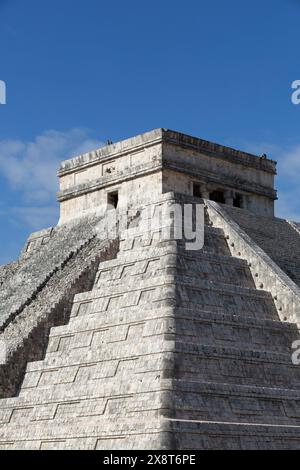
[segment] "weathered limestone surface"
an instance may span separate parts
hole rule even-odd
[[[274,188],[274,176],[276,172],[276,163],[270,160],[165,129],[157,129],[152,131],[75,158],[62,163],[58,174],[60,181],[60,190],[58,197],[61,204],[61,214],[60,223],[65,223],[103,206],[105,212],[107,196],[111,191],[119,191],[120,207],[126,202],[129,207],[149,202],[153,194],[159,194],[173,191],[192,196],[195,190],[194,185],[198,185],[203,198],[207,198],[217,192],[233,204],[237,195],[240,200],[239,204],[256,214],[274,216],[274,201],[277,197]]]
[[[272,217],[254,216],[249,211],[236,208],[231,208],[224,205],[223,208],[228,214],[253,240],[258,245],[262,248],[283,271],[300,287],[300,266],[299,262],[300,258],[300,235],[299,224],[282,219]]]
[[[27,243],[22,256],[16,264],[3,267],[1,271],[0,310],[0,330],[6,326],[14,316],[18,315],[35,297],[43,288],[51,277],[77,252],[81,249],[95,237],[97,226],[100,220],[98,216],[82,218],[70,224],[43,231],[38,234],[33,234],[29,239]]]
[[[50,330],[54,326],[68,323],[73,300],[75,293],[91,290],[95,277],[99,261],[116,256],[118,245],[118,241],[103,241],[95,238],[70,258],[48,281],[44,287],[24,309],[21,313],[14,317],[0,335],[0,342],[5,345],[6,358],[0,365],[0,391],[1,397],[17,395],[23,379],[27,362],[40,360],[44,357]]]
[[[62,212],[62,225],[33,234],[16,264],[0,268],[1,339],[7,347],[7,355],[0,369],[0,449],[300,449],[300,368],[291,362],[291,344],[299,338],[300,292],[297,264],[300,259],[300,230],[298,224],[256,214],[271,213],[275,195],[273,187],[274,162],[169,131],[158,130],[63,163],[60,171]],[[206,208],[205,242],[203,250],[186,251],[184,241],[162,240],[159,232],[165,221],[151,231],[139,212],[147,205],[152,206],[152,217],[162,205],[175,203],[204,203]],[[251,198],[250,211],[229,206],[233,199],[226,191],[226,205],[193,197],[192,188],[196,178],[190,174],[193,165],[199,182],[207,188],[212,184],[241,191],[241,181],[248,185],[244,195]],[[99,230],[99,221],[109,220],[108,195],[118,190],[118,214],[126,210],[125,197],[132,190],[128,198],[130,237],[121,232],[114,238]],[[213,162],[209,170],[209,155]],[[101,206],[97,217],[97,203]]]
[[[299,448],[300,439],[298,406],[299,400],[300,369],[292,364],[290,358],[290,344],[299,337],[296,325],[281,322],[272,295],[257,289],[247,261],[232,257],[223,229],[207,225],[206,230],[205,248],[198,253],[187,252],[182,244],[172,241],[160,242],[154,233],[145,241],[136,227],[136,237],[120,241],[120,250],[116,259],[100,262],[91,291],[75,295],[68,324],[52,328],[44,360],[28,363],[24,380],[18,397],[0,400],[0,447],[4,449],[60,449],[201,448]]]

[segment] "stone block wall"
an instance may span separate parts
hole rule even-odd
[[[51,254],[61,246],[63,257],[58,264],[54,255],[50,260],[55,270],[36,294],[34,285],[30,284],[30,304],[24,303],[20,312],[9,317],[2,334],[9,345],[10,370],[18,364],[20,354],[23,373],[14,373],[19,384],[12,386],[12,379],[5,370],[1,381],[4,399],[0,400],[0,449],[164,449],[173,450],[196,449],[300,449],[300,425],[299,402],[300,368],[291,362],[291,344],[300,336],[292,311],[287,321],[283,321],[290,303],[285,298],[299,300],[299,288],[224,210],[222,206],[206,201],[205,247],[197,252],[186,251],[184,242],[160,238],[160,231],[171,222],[161,219],[161,225],[148,231],[148,221],[140,216],[138,203],[129,220],[129,233],[121,232],[119,241],[99,239],[99,220],[92,223],[95,232],[82,223],[55,229],[45,244],[39,242],[47,234],[33,235],[29,242],[39,240],[19,261],[24,273],[35,255],[37,261],[45,253]],[[170,193],[149,201],[148,217],[153,217],[163,204],[201,202],[187,196]],[[263,275],[263,287],[255,275],[258,268]],[[67,233],[70,237],[66,248],[63,243]],[[298,232],[292,227],[293,232],[297,243]],[[41,279],[46,275],[43,269],[39,274]],[[80,245],[73,245],[80,237]]]

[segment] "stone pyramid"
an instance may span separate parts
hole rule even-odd
[[[300,339],[297,323],[300,313],[300,225],[274,217],[274,185],[275,162],[164,129],[159,129],[62,163],[59,173],[61,213],[59,226],[30,235],[18,262],[0,268],[0,397],[0,449],[171,449],[300,449],[300,366],[292,362],[294,342]],[[188,250],[186,240],[174,238],[174,220],[158,217],[155,227],[151,222],[164,206],[184,208],[194,206],[205,207],[204,246],[197,250]],[[118,225],[126,213],[126,228],[112,229],[113,214]],[[170,237],[161,237],[165,228],[170,230]]]

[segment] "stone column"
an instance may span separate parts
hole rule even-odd
[[[228,205],[233,206],[234,195],[232,191],[228,190],[224,192],[225,200],[225,204]]]
[[[201,194],[203,199],[210,199],[210,194],[209,190],[206,185],[202,185],[201,188]]]
[[[251,196],[245,195],[243,197],[242,204],[242,208],[244,208],[251,211],[252,209],[252,200]]]

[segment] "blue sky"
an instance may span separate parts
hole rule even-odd
[[[299,38],[300,0],[254,0],[250,2],[215,0],[152,0],[148,2],[133,0],[51,0],[0,0],[0,79],[7,83],[7,104],[0,107],[0,264],[15,258],[30,232],[57,223],[58,207],[55,200],[56,186],[55,172],[60,160],[96,147],[109,139],[115,141],[158,127],[166,127],[239,148],[259,153],[267,152],[270,157],[279,160],[279,176],[276,182],[280,198],[277,208],[278,216],[300,220],[300,137],[299,133],[300,107],[291,103],[291,83],[300,78]]]

